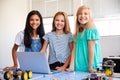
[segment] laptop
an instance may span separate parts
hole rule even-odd
[[[25,70],[30,70],[34,73],[47,73],[47,74],[51,73],[50,69],[46,55],[46,53],[38,52],[17,52],[17,56],[20,67],[20,69]]]

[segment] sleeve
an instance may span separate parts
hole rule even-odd
[[[23,41],[24,36],[24,32],[23,31],[19,31],[21,32],[17,33],[17,35],[16,35],[14,43],[17,45],[21,45]]]
[[[98,32],[96,28],[90,28],[92,29],[87,29],[87,40],[96,40],[100,39],[99,33]]]
[[[44,35],[43,38],[45,40],[48,42],[49,42],[49,33],[48,33]]]
[[[73,42],[74,40],[73,34],[69,34],[69,42]]]

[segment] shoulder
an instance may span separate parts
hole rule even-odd
[[[66,36],[69,41],[69,42],[73,42],[74,40],[74,35],[72,33],[68,33],[67,35],[66,33]]]
[[[46,35],[51,36],[56,34],[53,32],[49,32],[44,35]]]
[[[98,32],[97,28],[93,27],[95,28],[87,28],[86,31],[89,32]]]
[[[23,43],[24,35],[24,31],[19,31],[21,32],[18,32],[15,38],[15,44],[20,45]]]
[[[92,40],[95,39],[99,39],[99,33],[97,29],[95,28],[88,28],[90,29],[86,29],[86,34],[88,39]]]
[[[45,39],[53,37],[55,35],[54,32],[49,32],[45,34],[43,38]]]
[[[69,37],[73,37],[73,34],[71,33],[66,33],[68,34],[64,34]]]
[[[73,33],[66,33],[66,35],[71,35]]]
[[[17,33],[17,36],[24,36],[24,31],[21,31]]]
[[[45,33],[48,34],[53,34],[55,32],[47,32],[49,33]]]

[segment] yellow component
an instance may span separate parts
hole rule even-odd
[[[18,78],[21,79],[21,75],[18,75]]]
[[[57,78],[53,78],[53,80],[57,80]]]
[[[111,76],[112,74],[112,70],[110,69],[106,69],[105,73],[107,76]]]
[[[28,78],[31,79],[32,77],[32,71],[28,71]]]
[[[12,73],[11,72],[7,72],[7,74],[6,74],[8,78],[8,79],[12,78]]]
[[[28,76],[27,73],[24,73],[23,75],[23,79],[26,80],[28,80]]]

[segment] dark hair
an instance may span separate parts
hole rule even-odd
[[[26,23],[24,31],[24,45],[27,47],[31,47],[32,40],[31,39],[31,34],[33,34],[33,30],[31,26],[30,25],[30,17],[33,15],[38,15],[40,19],[41,22],[39,23],[41,23],[39,27],[37,29],[37,33],[39,36],[42,44],[42,46],[44,41],[42,37],[45,35],[43,23],[43,20],[41,14],[40,15],[39,11],[35,10],[31,10],[33,11],[29,12],[28,17],[27,15]]]

